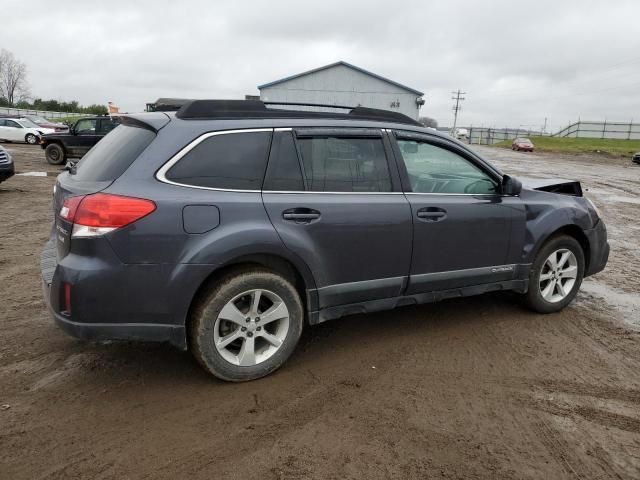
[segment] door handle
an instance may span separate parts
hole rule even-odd
[[[319,211],[313,209],[307,208],[294,208],[283,211],[283,218],[286,220],[293,221],[297,223],[309,223],[314,220],[319,219],[321,215]]]
[[[446,210],[435,207],[425,207],[417,211],[417,217],[425,221],[434,222],[444,220],[446,217]]]

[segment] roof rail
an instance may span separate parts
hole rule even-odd
[[[177,112],[176,117],[185,120],[208,119],[251,118],[310,118],[355,119],[393,122],[421,126],[417,121],[405,115],[395,112],[358,106],[358,107],[335,105],[292,102],[264,102],[257,100],[193,100],[184,104]],[[272,108],[267,108],[267,105],[298,106],[349,110],[349,113],[307,111]]]

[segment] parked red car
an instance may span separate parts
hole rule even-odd
[[[56,133],[61,133],[69,131],[69,127],[62,123],[51,122],[44,118],[36,115],[26,115],[23,117],[27,118],[41,127],[46,128],[54,129]]]
[[[516,138],[512,143],[512,150],[519,151],[526,151],[533,152],[534,150],[534,144],[527,138]]]

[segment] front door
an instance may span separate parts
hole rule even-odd
[[[0,138],[7,140],[12,141],[24,142],[26,135],[24,127],[12,120],[8,119],[4,121],[4,127],[1,129],[3,130]]]
[[[74,137],[69,143],[69,147],[68,147],[70,156],[81,158],[91,148],[98,142],[101,137],[97,131],[97,119],[80,119],[74,126]]]
[[[394,148],[403,180],[403,185],[411,207],[414,226],[413,241],[413,255],[408,294],[449,289],[513,279],[516,272],[516,266],[508,265],[512,224],[521,209],[519,198],[501,196],[500,191],[500,179],[498,175],[457,145],[434,136],[417,136],[396,131]]]
[[[405,287],[410,266],[412,225],[410,208],[400,188],[397,168],[393,176],[387,154],[392,155],[388,141],[379,130],[334,128],[330,129],[308,129],[293,131],[276,131],[274,138],[263,190],[263,200],[271,221],[286,246],[306,262],[312,271],[316,283],[320,309],[328,307],[399,296]]]

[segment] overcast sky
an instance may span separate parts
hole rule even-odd
[[[92,2],[29,0],[28,9],[22,0],[0,0],[4,11],[22,12],[5,18],[0,29],[0,47],[8,49],[27,64],[32,93],[35,97],[77,100],[84,104],[114,102],[127,111],[139,111],[158,97],[241,98],[246,94],[257,94],[257,85],[340,60],[346,61],[427,93],[422,115],[434,117],[443,127],[453,123],[451,91],[460,88],[467,92],[459,123],[466,125],[540,127],[547,116],[552,130],[577,119],[640,120],[640,0],[580,1],[429,1],[358,2],[349,0],[234,2],[200,1],[120,1]]]

